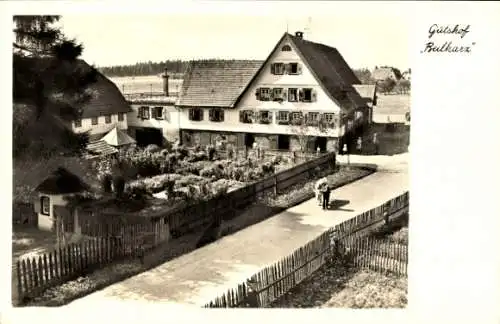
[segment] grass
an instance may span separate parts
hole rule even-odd
[[[282,297],[271,304],[269,308],[343,308],[403,308],[407,306],[407,294],[408,278],[387,273],[382,273],[369,270],[361,270],[356,268],[339,265],[330,265],[326,264],[311,276],[289,291]],[[404,227],[386,237],[391,241],[403,244],[408,241],[408,228]]]
[[[108,286],[158,266],[172,259],[193,251],[202,231],[191,233],[171,240],[168,244],[159,247],[146,257],[143,263],[136,259],[131,259],[119,262],[85,275],[56,287],[48,289],[40,296],[28,302],[26,306],[58,306],[65,305],[76,299],[81,298],[93,292],[103,289]],[[302,194],[289,194],[298,191],[294,189],[280,194],[288,198],[283,200],[278,198],[277,201],[287,201],[287,206],[275,207],[259,202],[241,211],[236,217],[223,223],[222,235],[229,235],[272,216],[281,211],[286,207],[290,207],[309,199]],[[350,172],[341,172],[342,176],[336,178],[337,187],[355,181],[371,172]]]

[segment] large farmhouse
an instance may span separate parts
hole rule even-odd
[[[371,106],[375,98],[375,85],[362,85],[341,55],[335,48],[305,40],[301,31],[294,35],[285,33],[280,39],[265,61],[220,61],[216,60],[191,62],[185,74],[182,88],[177,104],[180,112],[179,121],[182,142],[187,145],[211,143],[222,137],[238,146],[253,146],[254,142],[264,149],[300,150],[305,137],[308,150],[337,151],[343,142],[356,135],[365,124],[371,123]]]

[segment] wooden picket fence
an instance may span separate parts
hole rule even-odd
[[[379,240],[368,237],[360,238],[352,237],[343,242],[352,257],[353,265],[354,266],[361,269],[366,269],[383,273],[391,273],[400,276],[407,276],[408,254],[408,245],[407,245],[386,240]]]
[[[390,272],[400,275],[407,275],[408,248],[399,244],[379,241],[372,238],[360,237],[354,234],[359,231],[378,222],[383,221],[393,213],[397,213],[401,210],[409,206],[408,191],[382,205],[345,222],[332,228],[286,257],[272,265],[265,268],[234,289],[230,289],[224,294],[205,305],[206,308],[264,307],[269,305],[310,276],[317,270],[326,263],[327,259],[332,256],[337,243],[348,251],[355,267],[385,272]]]
[[[154,235],[152,224],[136,224],[123,227],[121,236],[93,237],[87,237],[84,242],[68,244],[64,247],[33,257],[20,258],[14,267],[17,283],[17,298],[21,303],[28,298],[37,297],[47,289],[91,272],[104,266],[123,259],[143,256],[165,241]]]

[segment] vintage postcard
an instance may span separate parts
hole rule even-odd
[[[49,10],[28,10],[11,4],[5,32],[13,37],[7,53],[12,74],[12,193],[11,252],[9,256],[10,302],[16,311],[43,309],[75,311],[110,305],[119,313],[120,307],[179,306],[207,312],[211,309],[247,309],[384,310],[403,317],[412,309],[412,288],[421,299],[423,274],[431,270],[417,270],[421,254],[433,255],[425,237],[443,226],[437,219],[434,229],[422,224],[423,191],[436,189],[429,203],[447,195],[430,184],[430,179],[446,183],[449,169],[439,172],[427,162],[428,174],[422,177],[425,135],[419,134],[444,115],[445,108],[429,118],[429,102],[442,103],[436,87],[425,83],[442,79],[448,68],[462,68],[483,56],[488,46],[480,33],[490,20],[466,19],[416,19],[411,15],[427,7],[405,2],[243,2],[199,2],[197,6],[134,11],[131,5],[113,9],[113,2],[90,5],[74,2]],[[450,87],[441,82],[441,90],[459,95],[463,86],[449,79]],[[425,146],[442,146],[443,131]],[[466,91],[459,103],[469,100]]]

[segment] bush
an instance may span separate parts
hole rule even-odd
[[[148,145],[145,149],[146,152],[152,153],[156,153],[161,151],[161,149],[158,145],[152,144]]]
[[[206,149],[207,149],[207,153],[208,159],[209,161],[213,161],[214,160],[216,151],[214,146],[212,145],[208,145]]]
[[[101,179],[101,184],[102,190],[106,193],[112,193],[112,176],[108,173],[107,173],[103,175]]]
[[[113,177],[113,187],[116,197],[118,198],[122,197],[124,192],[125,186],[125,180],[122,175],[118,175]]]

